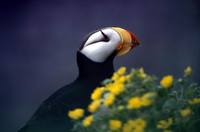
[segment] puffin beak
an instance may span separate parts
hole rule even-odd
[[[123,55],[127,53],[132,49],[139,45],[140,43],[139,41],[134,34],[124,29],[117,27],[112,27],[112,29],[116,31],[120,36],[121,38],[121,42],[117,48],[117,55]]]

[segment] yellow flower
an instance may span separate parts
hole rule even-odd
[[[101,101],[100,100],[96,100],[92,102],[88,107],[88,111],[93,113],[94,112],[100,107]]]
[[[120,67],[117,72],[117,74],[121,75],[125,74],[126,70],[126,67],[122,66],[124,67]]]
[[[116,80],[120,77],[119,76],[117,73],[114,73],[111,78],[111,80],[115,81]]]
[[[191,115],[192,111],[190,108],[186,108],[181,110],[180,109],[180,113],[182,117],[186,117],[190,115]]]
[[[133,97],[129,99],[128,102],[127,108],[130,109],[137,109],[141,107],[142,106],[142,102],[140,97]]]
[[[97,100],[101,98],[102,94],[103,93],[105,88],[103,87],[97,87],[91,95],[91,99],[93,100]]]
[[[143,132],[145,127],[146,127],[146,121],[140,118],[133,120],[128,120],[128,122],[124,124],[123,128],[123,132]]]
[[[167,89],[171,87],[173,83],[173,76],[169,75],[165,76],[164,76],[160,82],[160,85],[165,88]]]
[[[142,78],[145,78],[147,76],[146,73],[145,73],[143,68],[140,68],[139,70],[140,74],[138,75]]]
[[[141,100],[142,106],[148,106],[152,104],[152,100],[151,100],[147,98],[142,98]]]
[[[190,66],[186,67],[186,69],[184,71],[184,76],[188,76],[192,75],[192,70],[191,66]]]
[[[124,75],[126,71],[126,67],[122,67],[120,68],[112,75],[111,80],[114,80],[112,81],[119,83],[117,84],[122,83],[123,85],[123,83],[129,79],[130,79],[130,75]]]
[[[87,127],[91,125],[93,121],[93,117],[94,116],[90,115],[88,116],[84,119],[82,123],[84,127]]]
[[[133,132],[132,128],[133,130],[134,128],[133,126],[133,129],[130,123],[130,121],[128,121],[128,122],[124,124],[123,128],[123,132]]]
[[[136,128],[135,128],[133,132],[144,132],[144,129],[143,129],[139,127],[138,127]]]
[[[196,104],[200,104],[200,98],[194,98],[191,100],[189,100],[189,104],[193,105]]]
[[[119,95],[121,93],[125,90],[124,85],[121,83],[116,83],[118,82],[109,84],[106,86],[108,90],[109,91],[115,95]]]
[[[127,79],[126,76],[122,76],[118,78],[117,82],[120,83],[124,83],[126,80]]]
[[[138,118],[139,119],[135,119],[135,123],[136,125],[141,127],[144,128],[146,127],[146,121],[144,119]]]
[[[152,92],[147,92],[149,93],[145,93],[141,98],[143,107],[144,106],[148,106],[152,104],[153,103],[153,99],[156,95],[156,93]]]
[[[83,117],[84,113],[84,110],[79,108],[73,110],[70,110],[68,113],[68,115],[71,119],[76,120],[81,119],[79,118]]]
[[[119,120],[110,120],[109,123],[109,128],[112,130],[119,130],[122,126],[122,122]]]
[[[115,95],[111,93],[108,93],[108,94],[104,100],[104,104],[105,106],[109,106],[113,104],[115,100]]]
[[[172,125],[173,121],[172,118],[168,118],[167,120],[160,120],[157,125],[157,128],[163,129],[167,129],[168,128]]]

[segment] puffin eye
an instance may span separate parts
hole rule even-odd
[[[100,31],[102,34],[104,38],[103,37],[102,41],[108,42],[109,40],[108,36],[106,35],[105,34],[101,29]]]

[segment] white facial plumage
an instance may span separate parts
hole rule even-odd
[[[120,43],[121,42],[121,38],[119,34],[114,30],[111,28],[107,28],[100,30],[96,32],[89,36],[89,37],[85,43],[83,47],[80,51],[83,54],[90,59],[95,62],[103,62],[115,51],[117,47]],[[108,41],[103,41],[104,37],[104,35],[102,34],[104,34],[108,37]]]

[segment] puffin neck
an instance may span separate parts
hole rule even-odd
[[[92,80],[96,80],[100,81],[109,77],[113,74],[114,70],[113,64],[113,60],[115,55],[115,53],[114,53],[108,57],[106,61],[101,63],[97,62],[95,62],[86,57],[85,55],[78,51],[77,54],[77,62],[79,70],[79,77],[77,78],[81,79]]]

